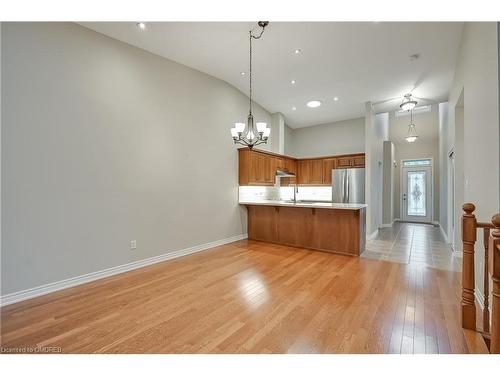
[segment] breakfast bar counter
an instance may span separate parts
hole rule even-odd
[[[268,200],[264,201],[248,202],[240,201],[240,204],[247,206],[248,218],[248,238],[250,239],[280,244],[355,256],[359,256],[365,249],[366,235],[366,204],[346,204],[319,202],[293,202]]]

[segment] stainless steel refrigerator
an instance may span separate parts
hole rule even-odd
[[[353,168],[349,169],[332,169],[332,202],[337,203],[365,203],[365,168]]]

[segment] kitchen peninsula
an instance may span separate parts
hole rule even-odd
[[[366,204],[321,202],[317,201],[298,201],[294,199],[268,199],[261,197],[255,198],[240,195],[239,203],[247,207],[248,223],[248,239],[350,255],[358,256],[365,250],[366,232]],[[332,169],[341,168],[364,167],[364,154],[341,155],[310,159],[300,159],[258,150],[239,149],[239,178],[240,186],[262,186],[262,190],[267,186],[273,186],[278,172],[290,173],[289,177],[283,178],[282,186],[320,186],[331,185]]]

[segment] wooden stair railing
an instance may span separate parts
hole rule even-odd
[[[482,335],[489,348],[490,353],[500,353],[500,214],[496,214],[489,223],[477,222],[475,215],[473,213],[476,207],[471,203],[463,204],[462,229],[463,255],[462,274],[462,292],[461,311],[462,327],[466,329],[477,331],[476,324],[475,283],[474,247],[476,240],[477,229],[483,229],[484,249],[484,265],[483,290],[484,302]],[[493,284],[491,309],[490,310],[489,295],[490,276]]]

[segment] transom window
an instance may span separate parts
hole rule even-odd
[[[417,166],[430,166],[431,164],[431,160],[429,159],[421,159],[417,160],[407,160],[403,161],[403,165],[404,167]]]

